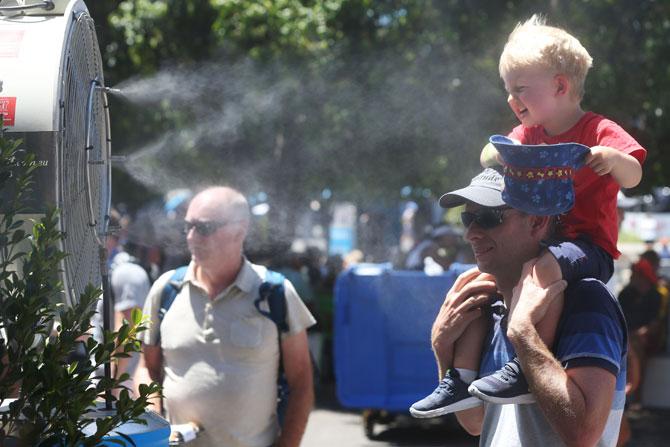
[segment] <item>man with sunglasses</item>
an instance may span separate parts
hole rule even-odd
[[[249,262],[243,255],[243,245],[249,229],[250,215],[248,203],[241,193],[229,187],[211,187],[193,197],[186,214],[184,225],[188,247],[192,258],[175,299],[161,320],[159,313],[162,293],[174,272],[167,272],[156,281],[147,297],[144,313],[149,315],[153,324],[144,335],[144,354],[147,367],[153,380],[162,381],[168,416],[172,424],[193,424],[203,430],[190,445],[198,447],[266,447],[271,446],[294,447],[299,446],[313,402],[312,374],[306,331],[315,321],[288,280],[284,280],[287,331],[279,334],[275,323],[259,312],[254,302],[259,296],[259,287],[264,282],[267,269]],[[280,358],[290,391],[281,431],[277,419],[277,377]]]
[[[472,180],[469,186],[446,194],[439,200],[442,207],[449,208],[466,205],[461,217],[466,230],[464,238],[472,247],[478,267],[461,275],[447,295],[432,329],[432,342],[442,383],[462,380],[455,366],[473,350],[468,344],[469,330],[481,324],[489,328],[479,362],[479,376],[485,376],[499,369],[517,354],[536,403],[506,405],[477,401],[475,397],[455,413],[462,426],[471,434],[481,435],[480,445],[492,446],[539,445],[545,446],[580,445],[614,446],[616,442],[623,409],[626,362],[626,335],[625,322],[619,305],[601,282],[594,279],[582,279],[568,285],[561,280],[543,289],[527,274],[546,240],[554,236],[555,217],[530,215],[509,207],[502,200],[503,178],[496,170],[487,169]],[[547,347],[539,336],[535,325],[545,314],[553,298],[563,291],[566,298],[554,345]],[[524,273],[527,278],[520,287],[515,287]],[[515,309],[508,318],[508,308]]]

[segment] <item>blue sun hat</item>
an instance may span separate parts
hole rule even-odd
[[[504,186],[502,197],[506,204],[532,215],[558,215],[569,211],[574,205],[575,198],[573,181],[576,171],[583,165],[586,154],[590,151],[589,147],[576,143],[564,143],[549,145],[525,145],[517,143],[507,137],[499,135],[492,135],[489,140],[497,149],[503,161]]]

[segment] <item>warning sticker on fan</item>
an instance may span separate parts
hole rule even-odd
[[[23,40],[24,30],[0,30],[0,58],[14,58],[18,57],[22,40]]]
[[[16,101],[16,97],[0,97],[0,115],[2,118],[4,126],[14,126],[15,122]]]

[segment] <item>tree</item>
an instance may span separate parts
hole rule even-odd
[[[401,187],[408,185],[437,194],[467,180],[477,168],[477,153],[490,134],[507,132],[514,124],[497,71],[497,61],[508,32],[534,12],[547,13],[550,23],[565,27],[581,39],[596,61],[588,80],[585,107],[612,117],[637,136],[650,149],[643,189],[669,180],[662,168],[668,156],[658,149],[669,137],[662,118],[668,102],[665,62],[668,53],[667,32],[670,6],[652,1],[531,2],[518,0],[513,2],[388,0],[320,1],[277,0],[260,2],[250,0],[170,1],[127,0],[112,8],[105,30],[109,79],[120,80],[134,72],[144,78],[122,84],[130,98],[144,106],[124,106],[122,113],[112,113],[116,149],[131,150],[149,146],[126,167],[133,177],[156,181],[151,187],[159,190],[168,186],[221,181],[238,185],[250,196],[264,190],[290,216],[325,187],[333,191],[336,199],[352,199],[361,205],[397,200]]]

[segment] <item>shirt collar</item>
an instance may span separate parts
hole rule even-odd
[[[250,261],[244,256],[242,256],[242,263],[240,271],[233,282],[217,296],[217,299],[228,294],[232,289],[237,288],[245,293],[249,293],[257,287],[256,277],[257,277]],[[195,265],[193,261],[191,261],[184,277],[184,282],[190,282],[197,285],[198,283],[195,277]]]
[[[247,258],[243,256],[242,263],[242,267],[235,280],[231,286],[235,286],[245,293],[250,293],[256,287],[256,283],[255,278],[257,277],[251,263],[249,262]]]

